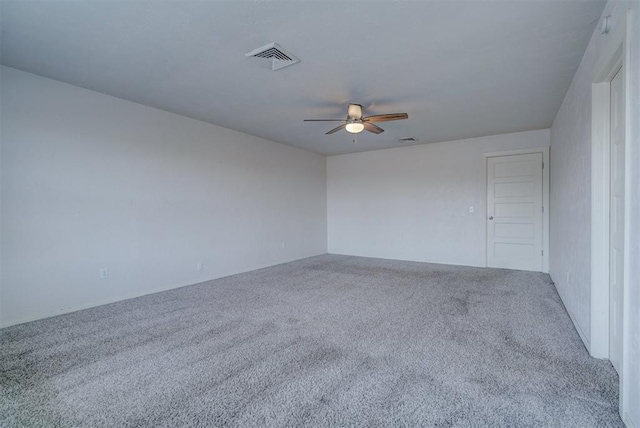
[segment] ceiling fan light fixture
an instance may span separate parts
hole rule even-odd
[[[348,106],[348,113],[346,119],[304,119],[305,122],[341,122],[342,124],[326,132],[325,135],[329,135],[345,129],[348,133],[356,134],[366,130],[377,135],[385,131],[374,123],[377,122],[382,122],[408,119],[408,113],[398,113],[371,115],[363,118],[362,111],[362,105],[350,103]]]
[[[363,123],[359,122],[350,122],[345,125],[346,132],[354,133],[354,134],[362,132],[365,128]]]

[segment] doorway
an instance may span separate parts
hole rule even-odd
[[[548,205],[548,168],[544,168],[548,161],[548,148],[521,150],[486,154],[486,187],[487,191],[486,220],[486,247],[487,267],[548,272],[548,210],[544,210]]]
[[[487,158],[487,267],[537,271],[541,271],[543,254],[542,245],[542,191],[543,187],[542,178],[543,161],[541,153],[491,157]]]

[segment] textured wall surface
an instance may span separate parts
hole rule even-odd
[[[609,40],[596,29],[577,72],[551,128],[551,198],[550,273],[565,304],[585,342],[589,346],[591,326],[590,299],[591,288],[590,275],[591,167],[591,86],[595,81],[595,68]],[[627,234],[629,238],[628,271],[625,300],[624,365],[621,381],[623,390],[624,410],[623,417],[628,424],[640,426],[640,332],[640,240],[640,19],[640,3],[627,1],[610,1],[601,15],[611,17],[612,32],[626,20],[627,11],[631,10],[631,28],[628,32],[631,57],[629,62],[625,64],[627,76],[626,94],[629,99],[627,115],[628,147],[627,158],[628,174],[628,204]]]
[[[486,196],[485,159],[482,153],[549,146],[549,130],[538,130],[416,146],[328,157],[327,162],[328,186],[328,248],[330,253],[475,266],[486,266]]]
[[[326,160],[323,156],[8,68],[2,70],[2,256],[1,321],[4,325],[246,271],[326,252]],[[109,279],[99,279],[100,268],[109,268]],[[202,271],[195,268],[202,261]]]
[[[585,53],[581,63],[551,128],[550,217],[550,273],[581,336],[589,347],[590,327],[590,318],[591,198],[591,86],[595,81],[595,68],[607,43],[608,39],[596,29]],[[603,16],[612,15],[612,26],[619,26],[630,3],[612,2],[605,7]]]

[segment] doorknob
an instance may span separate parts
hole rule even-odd
[[[495,217],[491,216],[490,215],[489,220],[493,220],[494,218]]]

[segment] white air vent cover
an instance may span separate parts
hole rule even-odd
[[[246,57],[250,57],[263,58],[271,60],[272,65],[271,67],[274,71],[293,64],[300,62],[298,58],[283,49],[276,43],[273,42],[245,54]]]

